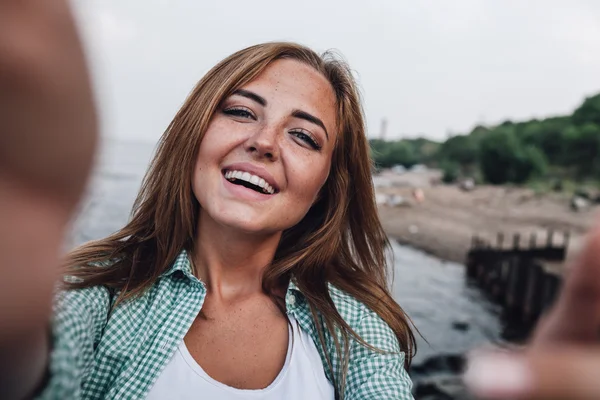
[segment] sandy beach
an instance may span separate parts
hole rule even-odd
[[[570,207],[570,198],[563,193],[536,194],[532,189],[500,186],[477,186],[473,191],[464,191],[456,185],[431,184],[439,179],[439,172],[433,171],[398,173],[384,172],[374,177],[378,201],[393,199],[397,205],[380,204],[379,211],[386,231],[390,237],[402,243],[422,250],[448,261],[464,262],[473,235],[480,235],[494,241],[499,231],[506,235],[504,242],[507,246],[512,242],[512,234],[521,233],[523,245],[527,244],[532,233],[536,233],[538,243],[545,243],[547,230],[556,230],[554,239],[558,244],[562,239],[562,232],[569,231],[571,236],[569,256],[576,253],[585,232],[590,229],[599,213],[600,206],[591,206],[575,212]],[[414,196],[415,189],[422,190],[423,198],[420,203]]]

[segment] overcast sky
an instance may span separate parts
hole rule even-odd
[[[252,1],[222,0],[73,0],[91,62],[97,95],[101,111],[103,133],[109,137],[156,142],[194,84],[218,61],[237,50],[259,42],[285,40],[296,41],[319,51],[336,48],[343,55],[356,73],[363,95],[370,137],[379,136],[382,118],[388,119],[387,138],[425,136],[440,140],[452,133],[468,132],[477,123],[492,124],[508,119],[518,120],[569,113],[587,96],[600,91],[600,0],[306,0],[295,2],[276,0]]]

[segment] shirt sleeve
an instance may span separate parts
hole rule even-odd
[[[94,364],[94,350],[101,337],[107,319],[110,299],[108,289],[100,286],[60,292],[56,297],[54,307],[54,313],[52,323],[52,343],[48,371],[49,376],[48,383],[37,398],[42,400],[59,399],[80,399],[82,386],[87,376]]]
[[[401,351],[397,338],[391,328],[374,312],[369,310],[354,330],[364,341],[375,348],[384,351],[382,353],[368,348],[353,339],[350,349],[349,365],[344,398],[346,400],[414,400],[411,392],[412,384],[410,377],[404,367],[405,353]]]

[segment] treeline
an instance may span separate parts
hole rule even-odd
[[[399,165],[409,168],[416,164],[422,164],[443,169],[445,181],[452,181],[462,177],[470,177],[493,184],[514,183],[521,184],[531,180],[549,178],[600,181],[600,94],[586,99],[571,115],[523,122],[508,121],[493,127],[477,126],[469,134],[452,136],[443,143],[434,142],[423,138],[394,141],[385,141],[374,139],[370,141],[373,158],[378,169]]]

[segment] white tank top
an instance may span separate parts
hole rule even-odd
[[[211,378],[193,358],[187,348],[183,340],[175,353],[160,375],[148,394],[147,399],[152,400],[188,400],[206,399],[235,400],[254,399],[277,400],[283,399],[290,400],[334,400],[334,388],[325,375],[322,362],[317,349],[310,336],[301,329],[294,317],[288,316],[293,330],[293,339],[291,328],[288,344],[287,356],[283,367],[276,379],[267,388],[254,390],[233,388]]]

